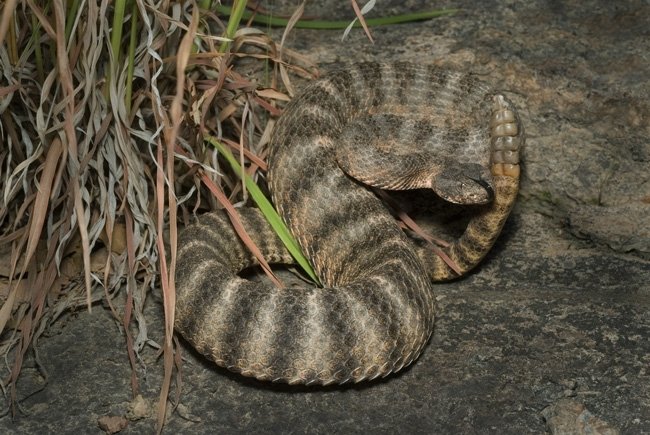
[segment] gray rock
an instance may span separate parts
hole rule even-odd
[[[543,410],[542,414],[552,435],[619,435],[620,431],[612,427],[589,412],[581,403],[568,399],[561,399]]]

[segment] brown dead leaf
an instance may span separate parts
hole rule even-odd
[[[374,41],[368,27],[364,17],[356,1],[357,0],[351,0],[351,3],[355,13],[363,29],[371,43],[374,43]]]
[[[238,105],[234,103],[229,103],[226,107],[222,108],[219,112],[218,118],[220,122],[231,117],[238,109]]]
[[[267,170],[267,165],[265,161],[237,143],[233,141],[227,139],[223,139],[223,142],[229,146],[233,151],[239,153],[241,149],[245,157],[249,160],[255,165],[265,171]]]
[[[254,92],[259,96],[265,98],[273,99],[287,102],[290,101],[290,97],[286,94],[271,88],[265,88],[263,89],[258,89]]]

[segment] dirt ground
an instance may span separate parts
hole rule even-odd
[[[347,387],[308,388],[267,385],[238,377],[216,368],[184,344],[181,404],[169,418],[165,433],[545,433],[650,433],[650,99],[650,6],[647,1],[459,1],[436,5],[462,8],[462,12],[452,17],[374,29],[374,46],[357,30],[343,43],[338,32],[294,30],[287,45],[307,53],[322,66],[355,60],[412,60],[481,73],[488,82],[501,89],[519,106],[528,136],[524,157],[521,197],[500,240],[481,266],[465,279],[437,286],[439,313],[433,338],[415,365],[382,381]],[[7,415],[0,419],[1,433],[101,433],[97,420],[104,416],[129,417],[124,433],[152,433],[156,422],[150,411],[158,399],[163,364],[154,347],[144,351],[138,370],[142,401],[133,411],[128,360],[121,332],[105,309],[97,305],[91,314],[84,311],[63,316],[38,343],[37,356],[48,376],[36,371],[34,356],[26,362],[19,388],[21,411],[13,422]],[[349,1],[308,2],[305,14],[340,18],[351,16]],[[162,343],[162,307],[159,294],[152,294],[147,305],[150,338]],[[417,0],[377,2],[376,16],[430,9]],[[279,12],[293,11],[288,0]]]

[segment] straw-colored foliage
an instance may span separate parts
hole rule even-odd
[[[272,125],[268,120],[279,113],[276,102],[289,100],[289,95],[276,89],[290,89],[290,74],[313,77],[314,67],[304,58],[276,44],[267,34],[254,28],[240,27],[229,45],[223,40],[227,18],[188,2],[184,4],[141,0],[126,3],[121,21],[111,21],[119,13],[120,1],[76,2],[24,0],[13,9],[11,2],[4,3],[0,24],[0,90],[0,331],[0,352],[10,363],[1,386],[10,393],[8,402],[17,405],[15,385],[23,360],[45,329],[65,311],[106,301],[124,329],[133,368],[139,363],[137,355],[147,345],[164,347],[167,382],[161,394],[161,407],[165,404],[172,365],[173,283],[177,212],[179,221],[187,222],[195,212],[218,207],[212,192],[218,192],[220,200],[243,201],[241,183],[217,155],[217,151],[202,138],[210,134],[233,148],[252,176],[263,165],[264,149]],[[166,319],[165,344],[151,342],[142,308],[149,292],[163,288]],[[134,374],[134,396],[139,388]],[[110,45],[117,31],[122,34]]]

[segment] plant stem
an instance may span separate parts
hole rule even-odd
[[[442,16],[451,15],[456,13],[461,9],[442,9],[436,10],[392,16],[391,17],[365,18],[367,25],[372,27],[386,25],[425,20]],[[298,20],[294,26],[296,28],[324,29],[329,30],[345,29],[349,24],[351,20],[337,20],[333,21],[321,20]],[[248,11],[244,11],[238,19],[243,19],[248,20],[252,18],[252,22],[274,26],[284,27],[288,24],[288,19],[269,16]],[[225,15],[235,14],[230,7],[219,5],[215,6],[216,11]],[[353,27],[361,27],[358,21]]]
[[[229,12],[230,17],[228,23],[225,37],[232,39],[234,36],[242,18],[246,13],[245,8],[248,0],[235,0],[234,4],[232,8],[227,8]],[[225,53],[230,46],[231,41],[223,41],[220,47],[220,52]],[[218,11],[224,6],[220,5],[216,5]]]
[[[138,12],[137,4],[134,0],[133,3],[131,17],[131,23],[128,59],[127,81],[126,85],[125,100],[127,115],[130,115],[132,100],[132,93],[134,70],[135,56],[135,52],[137,41],[137,34]]]

